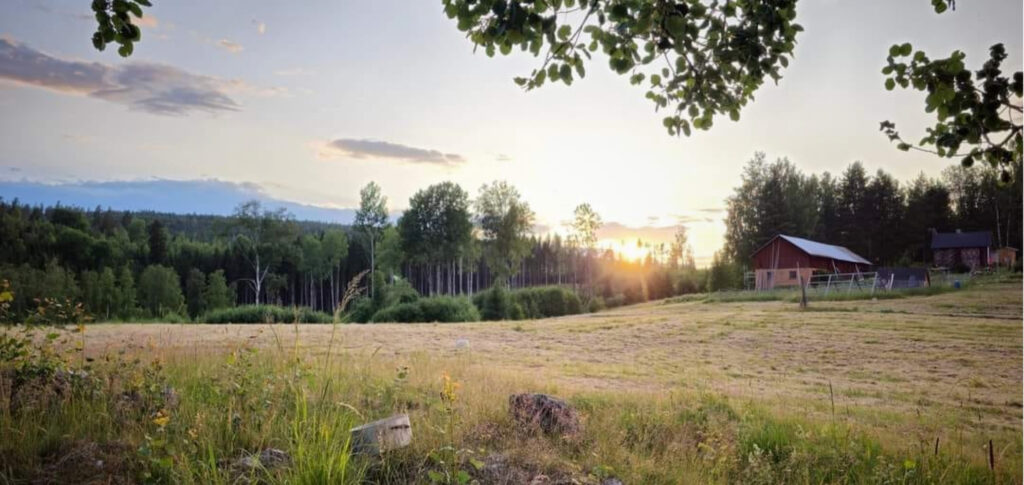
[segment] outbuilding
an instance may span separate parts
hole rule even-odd
[[[950,233],[933,232],[932,236],[931,247],[933,251],[933,259],[935,266],[950,268],[958,266],[965,266],[973,270],[989,266],[992,260],[991,250],[992,242],[991,232],[987,231],[964,232],[958,231]]]
[[[858,273],[870,269],[871,263],[847,248],[781,234],[775,236],[755,251],[752,256],[755,273],[755,287],[760,290],[799,285],[801,278],[806,283],[815,272],[834,273]]]

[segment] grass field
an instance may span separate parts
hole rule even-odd
[[[650,303],[593,314],[533,321],[460,324],[293,325],[212,325],[104,324],[67,336],[67,346],[82,345],[85,352],[69,354],[69,362],[92,360],[97,372],[139,374],[144,387],[167,381],[182,400],[172,411],[153,405],[125,419],[113,411],[115,398],[76,395],[60,409],[0,417],[6,438],[0,446],[1,482],[25,478],[47,468],[73,442],[115,443],[142,450],[142,465],[127,463],[125,469],[154,481],[226,482],[238,479],[223,460],[272,445],[292,454],[292,466],[260,473],[258,480],[294,482],[436,481],[458,483],[469,476],[482,482],[516,483],[543,474],[553,481],[597,482],[610,475],[631,483],[1022,483],[1022,288],[1019,279],[936,295],[884,300],[813,302],[806,311],[787,301],[720,303]],[[584,415],[583,437],[569,441],[517,432],[505,413],[507,398],[513,392],[548,392],[568,399]],[[359,458],[342,460],[348,427],[397,412],[411,413],[415,444],[380,462]],[[444,373],[461,386],[441,398]],[[133,378],[106,378],[107,388]],[[155,371],[148,363],[155,357],[162,363]],[[468,347],[456,348],[457,339],[468,339]]]

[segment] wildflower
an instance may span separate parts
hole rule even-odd
[[[156,417],[152,420],[153,424],[157,425],[159,428],[163,428],[169,423],[170,417],[165,411],[161,409],[161,410],[157,412]]]

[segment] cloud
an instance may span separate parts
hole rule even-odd
[[[257,19],[252,19],[251,23],[256,26],[257,32],[261,35],[265,34],[266,30],[266,25],[264,22],[256,20]]]
[[[505,162],[510,161],[513,159],[511,157],[505,154],[500,154],[500,153],[496,156],[495,160],[499,162]]]
[[[9,39],[0,38],[0,80],[48,89],[65,94],[83,95],[124,105],[132,109],[160,115],[182,115],[197,111],[213,113],[240,110],[240,105],[225,92],[230,88],[239,83],[191,73],[175,67],[163,64],[137,62],[114,66],[102,63],[60,59]]]
[[[233,54],[241,53],[245,48],[240,44],[226,39],[220,39],[217,43],[218,46],[224,49]]]
[[[698,210],[699,212],[710,213],[720,213],[725,212],[725,208],[703,208]]]
[[[443,165],[452,165],[464,163],[466,158],[458,154],[441,152],[437,150],[420,148],[384,141],[363,139],[337,139],[324,144],[319,155],[323,158],[331,158],[342,156],[358,159],[390,159],[410,162]]]
[[[140,27],[153,28],[157,28],[159,25],[158,19],[152,15],[146,15],[140,18],[133,18],[133,23]]]

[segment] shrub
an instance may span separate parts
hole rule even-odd
[[[483,320],[489,321],[506,319],[510,312],[512,307],[512,303],[508,290],[498,284],[496,286],[478,293],[473,297],[473,303],[477,308]]]
[[[422,298],[412,302],[402,303],[384,308],[373,315],[371,322],[392,322],[403,323],[426,322],[467,322],[480,320],[480,314],[470,301],[463,297],[455,297],[444,296],[440,297]]]
[[[237,307],[210,311],[198,318],[196,322],[207,323],[242,323],[246,324],[257,323],[332,323],[332,317],[324,312],[318,312],[306,307],[285,307],[270,305],[246,305]]]
[[[606,308],[615,308],[626,304],[626,298],[623,294],[619,294],[607,298],[604,300]]]
[[[570,289],[556,286],[548,286],[527,288],[511,291],[496,286],[475,295],[473,301],[479,310],[484,320],[507,320],[532,319],[561,316],[581,313],[583,306],[578,295]]]
[[[377,309],[372,299],[364,296],[360,296],[351,303],[349,311],[347,315],[347,321],[357,323],[366,323],[370,321]]]
[[[588,301],[586,305],[587,310],[589,313],[593,313],[601,311],[606,309],[606,304],[604,298],[599,296],[595,296]]]
[[[383,290],[384,297],[382,306],[387,307],[403,303],[410,303],[414,302],[420,298],[420,294],[416,291],[408,281],[400,280],[392,284],[386,286]]]

